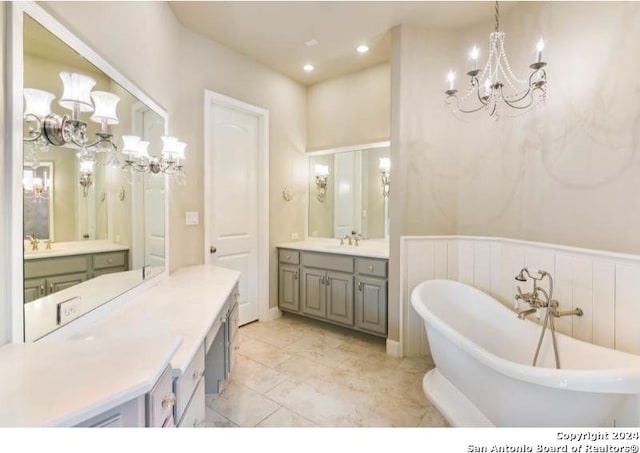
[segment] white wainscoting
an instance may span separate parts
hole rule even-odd
[[[559,301],[561,311],[580,307],[584,313],[583,317],[570,316],[559,318],[557,324],[559,331],[581,340],[640,355],[640,256],[614,253],[502,238],[455,236],[407,236],[401,238],[401,256],[400,273],[401,285],[400,304],[402,351],[405,356],[429,356],[429,351],[422,320],[410,305],[410,294],[417,284],[430,279],[452,279],[471,285],[489,294],[513,310],[515,287],[523,284],[513,279],[523,267],[539,268],[548,271],[554,279],[553,298]]]

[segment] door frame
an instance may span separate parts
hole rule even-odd
[[[210,180],[211,146],[208,136],[208,126],[211,116],[210,105],[214,105],[233,109],[248,114],[257,118],[258,122],[257,191],[257,223],[258,280],[257,285],[259,322],[270,319],[269,309],[269,114],[268,110],[210,90],[204,89],[204,207],[204,240],[203,259],[206,264],[209,253],[209,247],[211,239],[207,224],[210,213],[210,209],[212,181]]]

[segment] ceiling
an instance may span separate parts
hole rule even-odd
[[[361,1],[211,1],[188,2],[168,2],[178,20],[186,27],[212,39],[305,85],[309,85],[334,77],[357,71],[382,62],[389,61],[391,52],[390,28],[401,23],[443,29],[458,29],[481,21],[490,20],[494,13],[493,2],[479,1],[454,2],[390,1],[369,2]],[[359,55],[355,50],[360,43],[365,43],[371,48],[367,54]],[[302,66],[307,63],[314,65],[315,70],[309,73],[303,71]],[[311,40],[319,42],[310,48],[304,43]]]

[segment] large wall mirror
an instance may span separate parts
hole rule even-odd
[[[138,98],[114,80],[114,75],[105,72],[34,18],[46,14],[38,9],[36,16],[23,13],[23,155],[24,323],[25,341],[34,341],[163,271],[165,266],[166,180],[164,175],[140,172],[125,164],[132,149],[124,146],[123,136],[135,135],[148,143],[144,152],[159,155],[162,145],[161,136],[166,135],[166,114],[138,91]],[[74,129],[75,140],[58,146],[40,133],[49,112],[74,118],[77,114],[87,127]],[[91,95],[83,102],[70,104],[67,98],[82,99],[83,84],[92,84]]]
[[[390,150],[388,142],[352,147],[325,152],[313,153],[309,159],[308,237],[341,238],[355,231],[367,239],[378,239],[389,238],[390,170]]]

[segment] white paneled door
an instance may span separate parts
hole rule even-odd
[[[215,265],[240,271],[239,321],[241,325],[259,319],[259,284],[260,278],[259,259],[259,232],[265,226],[259,225],[259,167],[262,136],[261,132],[260,115],[243,107],[244,103],[219,102],[220,98],[228,100],[224,97],[206,96],[205,111],[206,168],[205,225],[207,242],[205,253],[208,262]]]

